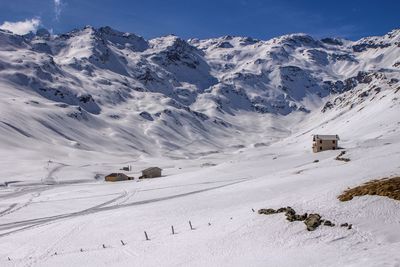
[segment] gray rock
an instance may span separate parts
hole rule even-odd
[[[259,215],[260,214],[265,214],[267,215],[272,214],[281,213],[285,212],[286,220],[290,222],[299,221],[303,221],[306,226],[308,231],[313,231],[321,225],[332,227],[336,225],[330,221],[326,219],[322,219],[320,215],[316,213],[308,215],[309,214],[305,213],[302,215],[298,214],[297,215],[295,210],[289,206],[287,207],[282,207],[276,210],[272,209],[262,209],[258,210]],[[339,225],[342,227],[347,227],[348,229],[352,229],[352,225],[347,223],[346,223]]]
[[[279,208],[277,211],[277,213],[286,212],[286,208]]]
[[[296,221],[304,221],[307,217],[307,213],[303,214],[304,215],[294,214],[290,214],[290,213],[286,215],[287,220],[291,222]]]
[[[258,210],[259,215],[260,214],[263,214],[268,215],[278,213],[273,209],[262,209]]]
[[[287,208],[286,206],[286,210],[285,214],[286,216],[291,215],[295,215],[296,213],[294,209],[288,206]]]
[[[304,223],[306,224],[308,232],[309,231],[314,231],[317,227],[321,225],[321,216],[318,214],[311,214],[305,219]]]

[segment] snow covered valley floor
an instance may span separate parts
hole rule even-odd
[[[347,202],[340,202],[336,197],[345,189],[371,179],[400,174],[400,138],[381,138],[358,143],[345,142],[347,155],[352,160],[346,163],[334,159],[340,151],[329,151],[315,154],[287,139],[267,147],[255,147],[242,148],[230,153],[215,153],[195,159],[139,159],[132,163],[135,172],[142,166],[156,164],[163,168],[165,177],[155,179],[109,183],[103,181],[71,179],[81,173],[83,178],[92,165],[85,165],[83,160],[54,163],[40,162],[31,159],[30,163],[41,167],[52,174],[53,184],[46,184],[42,182],[12,183],[0,190],[0,266],[243,266],[399,266],[400,259],[400,203],[389,198],[369,196],[359,197]],[[251,210],[262,208],[277,208],[283,206],[292,206],[297,212],[317,212],[336,223],[348,222],[354,224],[351,230],[339,227],[320,227],[312,232],[307,232],[303,222],[288,223],[282,214],[265,216]],[[107,157],[97,154],[97,169],[116,169],[127,163],[115,161],[102,164]],[[145,241],[144,230],[151,240]],[[189,219],[195,229],[191,230],[188,223]],[[176,234],[170,234],[173,224]]]

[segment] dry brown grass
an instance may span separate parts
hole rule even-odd
[[[395,177],[393,178],[386,178],[378,180],[373,180],[366,183],[360,186],[355,187],[347,190],[337,198],[341,201],[346,201],[351,200],[354,196],[374,195],[385,196],[396,200],[400,200],[400,177]]]

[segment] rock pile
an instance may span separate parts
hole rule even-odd
[[[341,161],[349,162],[351,160],[348,158],[341,157],[346,154],[346,151],[342,151],[335,159]]]
[[[300,214],[296,214],[296,211],[292,208],[288,206],[289,207],[283,207],[276,210],[271,208],[258,210],[258,213],[268,215],[280,213],[285,213],[286,219],[290,222],[299,221],[303,221],[308,231],[313,231],[321,225],[332,227],[336,225],[329,220],[322,219],[321,215],[317,214],[318,213],[313,214],[309,214],[305,213],[301,215]],[[346,223],[339,225],[342,227],[346,227],[351,230],[352,226],[353,225]]]
[[[293,208],[289,207],[283,207],[285,208],[280,208],[276,210],[272,209],[261,209],[257,212],[260,214],[270,215],[271,214],[282,213],[284,212],[287,219],[287,220],[291,222],[296,221],[304,221],[307,217],[307,213],[306,213],[302,215],[296,214],[295,210]]]

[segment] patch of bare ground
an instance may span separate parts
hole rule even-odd
[[[356,187],[348,189],[342,194],[337,197],[341,201],[348,201],[352,199],[356,196],[373,195],[385,196],[396,200],[400,200],[400,175],[399,177],[387,178],[382,179],[378,180],[373,180]]]

